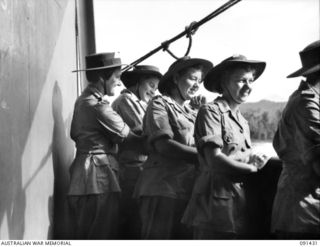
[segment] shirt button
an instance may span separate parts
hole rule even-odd
[[[243,133],[244,132],[243,129],[240,129],[240,133]]]

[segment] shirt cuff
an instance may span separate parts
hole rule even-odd
[[[123,129],[119,132],[118,136],[117,136],[112,140],[116,143],[122,143],[127,136],[129,135],[130,129],[127,124],[124,124],[124,125]]]
[[[124,127],[121,132],[122,136],[127,137],[130,131],[130,129],[128,125],[126,124],[125,123]]]
[[[159,130],[154,132],[153,132],[151,136],[148,138],[148,142],[152,144],[153,143],[158,139],[162,137],[168,137],[169,139],[173,139],[174,135],[171,131]]]
[[[198,150],[201,151],[205,145],[209,143],[214,145],[215,147],[220,148],[222,149],[223,145],[223,142],[220,136],[214,135],[206,135],[208,136],[204,136],[199,139],[197,145],[198,143]]]

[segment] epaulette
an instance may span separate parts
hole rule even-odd
[[[230,109],[230,108],[226,103],[226,102],[221,100],[221,98],[216,99],[218,100],[214,100],[213,105],[216,105],[221,113],[225,113],[229,111]]]
[[[166,109],[171,108],[171,109],[173,108],[177,110],[178,112],[182,113],[182,110],[177,107],[173,102],[173,101],[169,96],[163,95],[157,95],[153,97],[152,101],[156,101],[160,99],[160,100],[164,102],[165,104]]]
[[[162,95],[155,95],[153,98],[153,100],[160,98],[164,98],[163,97]]]
[[[98,93],[97,92],[93,92],[93,96],[98,99],[99,103],[102,99],[102,96]]]
[[[302,90],[300,94],[305,97],[310,98],[314,98],[315,96],[315,94],[312,90],[308,89],[304,89],[306,90]]]
[[[131,91],[127,89],[124,89],[120,92],[121,96],[123,94],[127,94],[131,95],[134,93],[132,92]]]

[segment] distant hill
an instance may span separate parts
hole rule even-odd
[[[281,114],[287,102],[275,102],[267,100],[262,100],[258,102],[252,102],[241,105],[241,112],[246,119],[249,123],[251,134],[251,138],[254,140],[272,140],[275,132],[277,128],[278,123],[281,117]]]

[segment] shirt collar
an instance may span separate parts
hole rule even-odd
[[[190,109],[192,108],[189,108],[185,105],[182,106],[178,104],[175,100],[168,96],[164,96],[166,95],[162,96],[165,98],[167,102],[175,108],[178,112],[182,113],[183,112],[188,113],[193,110]]]
[[[318,95],[320,95],[320,84],[319,83],[314,86],[309,85],[312,90]]]
[[[215,101],[215,102],[218,106],[220,111],[223,113],[230,111],[231,113],[231,110],[228,103],[227,102],[223,97],[218,97]]]
[[[93,86],[90,85],[88,88],[91,93],[92,93],[94,97],[98,99],[99,101],[103,101],[101,100],[108,102],[110,102],[110,97],[107,95],[103,95],[98,89]]]
[[[317,86],[313,86],[311,85],[307,82],[303,80],[300,83],[298,90],[302,92],[300,93],[307,94],[311,94],[316,93],[314,94],[320,95],[320,87],[318,83]]]
[[[144,101],[139,99],[133,92],[128,89],[123,89],[121,92],[121,94],[125,94],[130,95],[131,99],[136,102],[140,104],[143,109],[146,110],[146,108],[148,104]]]
[[[133,92],[128,89],[123,89],[121,92],[121,94],[129,94],[131,98],[135,101],[141,101]]]
[[[162,95],[162,97],[168,104],[172,105],[173,108],[179,112],[182,113],[182,107],[175,102],[171,97],[164,95]]]
[[[226,100],[222,97],[218,97],[215,101],[215,102],[218,106],[221,113],[224,113],[229,112],[229,114],[234,121],[243,129],[243,127],[246,122],[246,121],[242,116],[239,109],[234,113],[232,112],[230,107]]]

